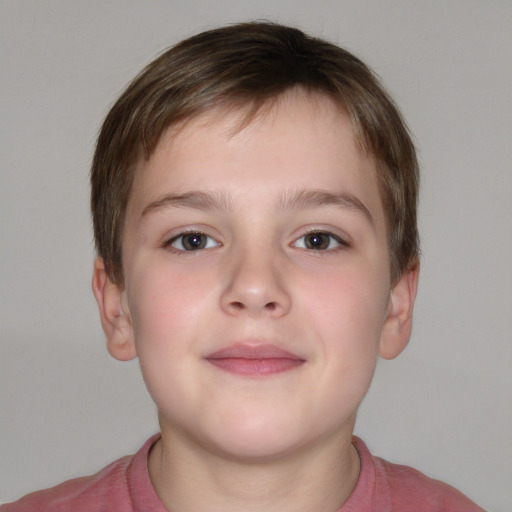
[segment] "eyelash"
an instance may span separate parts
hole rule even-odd
[[[305,250],[319,252],[328,252],[347,248],[351,245],[339,236],[324,230],[318,229],[314,229],[307,232],[302,235],[293,242],[292,246]],[[308,235],[310,238],[312,235],[323,236],[329,237],[328,246],[324,248],[300,247],[296,244],[301,240],[307,240]],[[333,247],[329,247],[333,241],[337,244]],[[303,244],[306,245],[307,241]]]
[[[178,234],[165,241],[162,245],[163,248],[173,251],[177,254],[181,254],[189,252],[195,252],[200,251],[206,249],[210,249],[221,244],[212,237],[203,232],[196,230],[190,230]],[[208,239],[205,247],[199,247],[188,249],[184,246],[184,241],[186,237],[190,237],[194,235],[200,237],[205,237]],[[181,248],[176,247],[172,245],[181,239]],[[212,240],[216,243],[216,244],[208,246]]]
[[[318,229],[314,229],[305,233],[296,239],[290,246],[308,251],[319,252],[329,252],[347,248],[351,245],[337,235],[329,232]],[[201,231],[193,230],[189,230],[178,234],[165,241],[162,245],[163,248],[173,251],[177,254],[181,254],[189,252],[195,252],[216,247],[220,245],[214,238]],[[328,237],[327,247],[307,247],[307,237],[314,236],[321,237]],[[198,237],[206,237],[205,245],[187,249],[185,243],[186,237],[190,237],[194,235]],[[175,247],[174,244],[181,239],[181,248]],[[297,242],[304,240],[304,246],[300,247]],[[333,240],[336,245],[331,247]],[[190,247],[191,239],[188,243]],[[212,246],[211,241],[215,241]]]

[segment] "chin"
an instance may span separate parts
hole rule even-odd
[[[221,456],[226,459],[234,460],[246,463],[255,463],[268,462],[281,459],[294,452],[298,448],[287,439],[266,438],[251,436],[241,436],[237,439],[230,438],[229,443],[225,440],[217,446],[217,453]]]
[[[294,452],[313,440],[306,437],[305,433],[297,430],[297,422],[277,421],[275,417],[271,420],[260,416],[251,420],[245,417],[243,422],[237,421],[223,422],[223,428],[214,433],[213,443],[216,447],[215,451],[225,458],[247,462],[259,462],[270,461],[282,458]]]

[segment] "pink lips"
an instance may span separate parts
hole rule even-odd
[[[297,368],[303,364],[305,360],[294,354],[269,344],[261,345],[236,344],[225,348],[208,355],[205,359],[210,363],[222,370],[235,374],[247,376],[265,376],[285,372]]]

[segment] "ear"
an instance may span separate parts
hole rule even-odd
[[[102,258],[99,257],[95,259],[92,283],[92,289],[99,307],[101,323],[107,339],[107,347],[110,354],[115,358],[119,360],[125,361],[133,359],[137,356],[131,319],[125,299],[124,290],[110,280],[105,269],[105,266]]]
[[[413,311],[418,286],[419,268],[419,262],[417,259],[408,267],[390,293],[387,316],[384,325],[380,343],[379,352],[380,356],[385,359],[392,359],[396,357],[405,349],[411,336]]]

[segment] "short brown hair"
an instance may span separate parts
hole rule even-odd
[[[392,281],[396,282],[408,266],[418,258],[419,246],[416,215],[419,177],[415,148],[406,125],[397,107],[369,68],[349,52],[322,39],[311,37],[296,28],[265,22],[254,22],[232,25],[204,32],[189,38],[164,52],[144,69],[130,84],[109,112],[99,134],[91,172],[91,204],[97,253],[103,258],[109,278],[118,284],[123,283],[122,264],[122,234],[125,212],[137,163],[150,157],[167,128],[217,107],[230,106],[247,106],[253,116],[261,107],[293,87],[327,95],[349,114],[360,148],[375,159],[381,196],[387,218]]]

